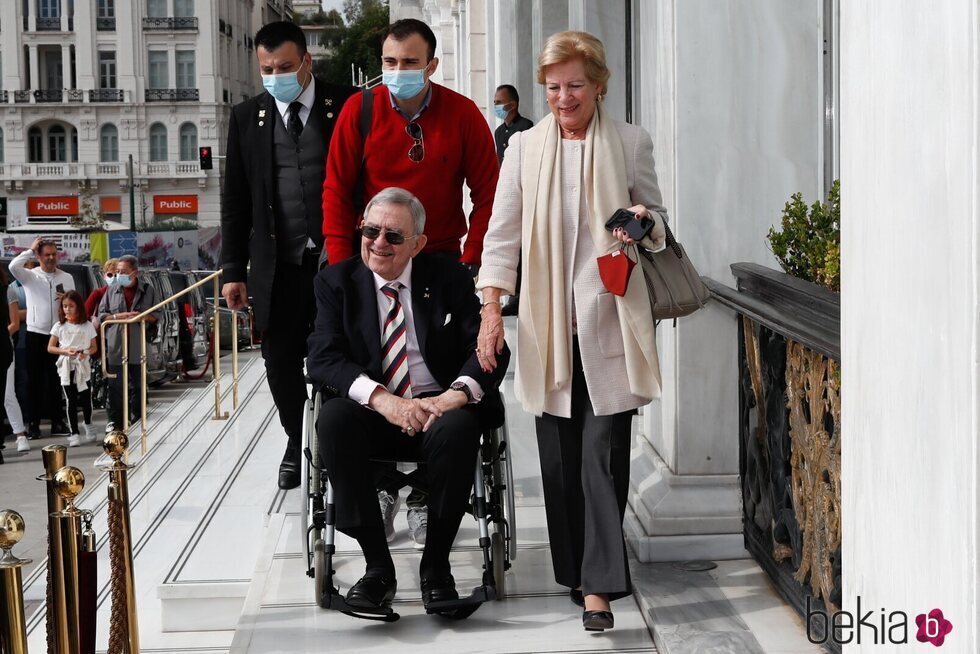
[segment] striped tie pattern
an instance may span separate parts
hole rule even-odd
[[[382,293],[391,300],[392,304],[387,314],[382,332],[382,356],[383,382],[389,391],[395,395],[411,399],[412,393],[407,356],[407,338],[404,312],[399,297],[399,290],[402,285],[398,282],[393,282],[381,288]]]

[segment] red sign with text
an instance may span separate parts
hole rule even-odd
[[[195,195],[158,195],[154,197],[154,214],[196,214],[198,211],[198,197]]]
[[[32,197],[28,197],[28,215],[35,216],[55,216],[78,215],[79,211],[79,200],[77,196],[57,196],[53,197],[40,197],[36,198]]]

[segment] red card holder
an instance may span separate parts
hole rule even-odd
[[[625,249],[620,249],[598,257],[597,262],[600,277],[604,285],[609,292],[618,296],[625,296],[629,279],[635,263],[626,253]]]

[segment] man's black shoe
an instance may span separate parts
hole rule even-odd
[[[300,450],[290,444],[287,448],[279,468],[278,483],[279,488],[285,490],[289,490],[300,486]]]
[[[370,609],[389,608],[396,593],[397,583],[393,576],[377,575],[366,575],[353,585],[347,594],[346,599],[348,605],[355,608]]]
[[[40,427],[38,423],[31,423],[28,428],[28,436],[29,440],[36,440],[40,438]]]
[[[67,436],[71,434],[71,431],[68,427],[63,421],[57,420],[59,421],[53,421],[51,425],[51,436]]]
[[[457,600],[459,596],[456,590],[454,578],[450,573],[447,572],[423,577],[421,581],[421,589],[423,604],[427,608],[430,603]]]

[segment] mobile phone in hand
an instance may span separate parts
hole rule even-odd
[[[628,235],[635,241],[639,241],[646,237],[654,224],[654,221],[648,217],[642,217],[644,218],[630,220],[625,224],[624,228]]]
[[[57,293],[62,294],[64,293],[64,287],[62,283],[60,283],[56,285],[55,289]]]

